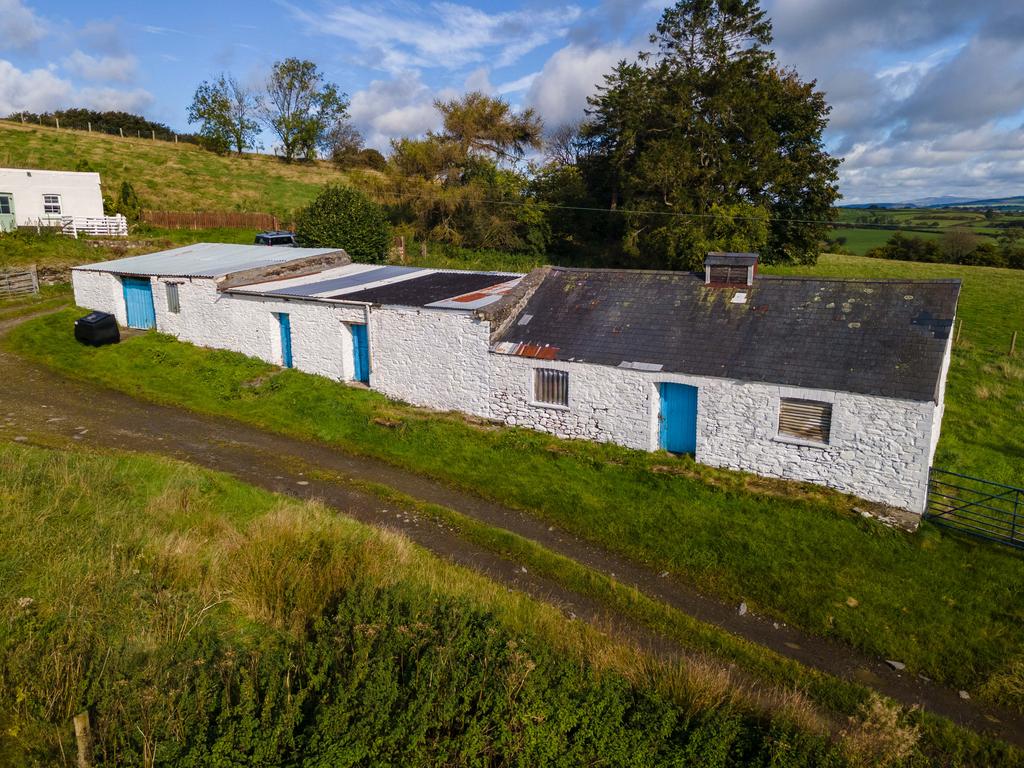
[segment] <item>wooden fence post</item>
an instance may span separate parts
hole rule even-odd
[[[124,138],[123,129],[124,128],[119,127],[119,131],[121,139],[122,138]]]
[[[91,122],[87,122],[88,132],[91,132]]]
[[[428,252],[427,243],[424,241],[420,243],[420,254],[421,258],[425,260],[428,256]]]
[[[74,716],[73,720],[77,747],[77,762],[78,768],[90,768],[92,755],[91,733],[88,710]]]
[[[957,327],[955,338],[955,343],[959,343],[961,331],[962,331],[963,320],[962,317],[957,319],[959,320]]]
[[[55,115],[55,120],[56,128],[58,129],[60,128],[59,121],[59,117],[56,117]]]
[[[156,141],[155,140],[155,129],[151,129],[152,140]]]
[[[1014,331],[1011,338],[1011,343],[1010,347],[1009,356],[1013,357],[1015,354],[1015,349],[1017,340],[1018,332]]]

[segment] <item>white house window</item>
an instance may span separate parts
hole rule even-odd
[[[11,195],[5,194],[0,194],[0,214],[4,215],[8,215],[12,214],[13,207],[12,204],[12,199]]]
[[[62,211],[60,195],[54,194],[43,194],[43,209],[45,214],[50,215],[61,215]]]
[[[568,372],[564,371],[544,368],[539,368],[534,370],[534,388],[533,399],[537,403],[568,407]]]
[[[179,285],[175,283],[166,284],[167,306],[169,313],[180,313],[180,306]]]
[[[795,438],[817,443],[828,444],[830,438],[832,415],[832,404],[824,402],[797,399],[783,398],[780,403],[778,432],[780,436]]]

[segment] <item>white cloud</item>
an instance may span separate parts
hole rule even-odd
[[[20,0],[0,0],[0,50],[23,50],[31,48],[47,34],[47,24]]]
[[[337,4],[315,14],[291,4],[286,7],[313,33],[334,36],[354,43],[363,54],[366,64],[397,73],[414,68],[457,69],[470,64],[492,61],[499,67],[509,65],[542,45],[565,36],[582,12],[574,5],[559,6],[541,10],[521,10],[490,13],[475,7],[448,2],[436,2],[423,6],[390,0],[381,4],[363,5]]]
[[[59,77],[50,70],[40,68],[27,71],[20,70],[9,61],[0,60],[0,116],[23,111],[42,112],[71,107],[83,107],[101,110],[121,110],[138,112],[152,105],[153,97],[149,92],[138,88],[129,90],[122,88],[90,87],[77,89],[71,81]]]
[[[536,109],[548,126],[583,119],[588,96],[593,95],[598,84],[603,84],[604,75],[608,74],[619,60],[632,58],[635,54],[634,50],[615,44],[603,47],[589,48],[574,44],[570,44],[553,54],[532,81],[526,97],[527,103]]]
[[[363,133],[367,145],[383,150],[387,149],[391,139],[406,136],[417,136],[441,126],[440,114],[433,105],[434,98],[450,98],[455,92],[447,91],[435,92],[421,81],[418,72],[406,72],[387,80],[373,80],[365,90],[358,91],[352,95],[349,111],[353,124]]]
[[[23,72],[8,61],[0,59],[0,115],[7,115],[15,112],[24,111],[38,112],[52,110],[65,104],[73,89],[69,82],[59,78],[47,69],[35,69]]]
[[[528,74],[515,80],[500,84],[494,87],[494,92],[500,95],[504,95],[522,92],[528,90],[534,83],[541,72],[537,71]]]
[[[138,61],[133,55],[127,54],[116,56],[93,56],[76,49],[63,62],[64,68],[74,75],[86,80],[103,81],[131,82],[135,78]]]

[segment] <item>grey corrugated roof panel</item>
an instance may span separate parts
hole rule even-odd
[[[623,362],[662,366],[663,371],[924,401],[935,400],[944,356],[960,290],[959,280],[921,281],[849,280],[809,278],[761,277],[752,286],[738,289],[706,286],[698,275],[684,273],[553,268],[516,316],[532,316],[525,325],[513,320],[492,342],[506,351],[532,357],[539,348],[555,349],[553,358],[620,367]],[[747,292],[747,302],[733,305],[729,300],[738,290]]]
[[[106,272],[125,275],[216,278],[237,272],[282,264],[301,259],[341,252],[341,249],[325,248],[297,248],[219,243],[198,243],[159,252],[78,266],[76,270]]]

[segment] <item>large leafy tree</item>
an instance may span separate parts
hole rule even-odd
[[[256,100],[253,92],[238,82],[233,76],[222,74],[215,81],[203,81],[197,88],[188,111],[189,123],[201,123],[200,133],[212,149],[219,152],[224,152],[233,147],[238,154],[257,145],[259,124],[256,119]]]
[[[580,168],[592,199],[625,213],[617,220],[624,255],[637,266],[695,267],[707,250],[721,248],[759,250],[766,261],[814,261],[837,195],[837,160],[826,153],[822,138],[830,109],[815,84],[802,82],[796,72],[779,67],[771,50],[772,26],[756,0],[681,0],[665,11],[651,40],[657,47],[634,63],[620,62],[591,101],[590,116],[582,131],[589,146]]]
[[[542,208],[529,192],[529,183],[517,165],[528,149],[541,147],[542,123],[532,110],[515,112],[506,101],[474,92],[459,98],[435,103],[443,118],[443,130],[420,139],[403,139],[394,142],[385,177],[369,181],[379,185],[396,218],[410,225],[417,237],[458,245],[542,253],[546,249],[548,228]]]
[[[314,159],[317,155],[317,150],[327,148],[329,131],[347,118],[348,96],[340,91],[336,85],[327,81],[314,62],[295,58],[289,58],[274,64],[261,100],[260,109],[263,119],[279,139],[283,156],[288,162],[297,158]]]

